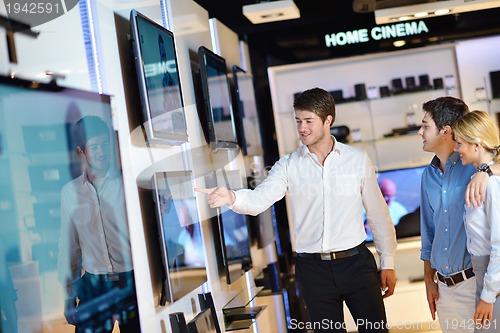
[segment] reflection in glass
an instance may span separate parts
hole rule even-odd
[[[127,325],[135,328],[131,332],[139,331],[137,309],[122,179],[118,156],[118,147],[115,133],[112,129],[110,100],[108,96],[0,76],[0,130],[3,148],[0,157],[0,175],[0,271],[2,319],[8,312],[11,317],[16,313],[7,307],[14,304],[17,311],[17,328],[4,330],[8,332],[72,332],[76,329],[67,322],[77,325],[77,332],[92,331],[112,332],[114,318],[120,320],[120,332],[127,332]],[[85,124],[87,118],[93,126],[83,126],[79,136],[76,123]],[[6,293],[10,282],[18,294]]]

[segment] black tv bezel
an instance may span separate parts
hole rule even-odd
[[[136,67],[137,79],[139,86],[139,93],[141,101],[141,114],[147,141],[152,143],[174,145],[179,145],[188,142],[188,136],[186,118],[184,107],[183,95],[179,75],[179,94],[184,122],[185,126],[183,134],[160,131],[155,131],[153,127],[153,122],[144,67],[144,60],[142,54],[142,49],[140,41],[140,33],[137,22],[139,18],[161,32],[170,36],[172,41],[172,47],[175,59],[175,63],[177,74],[179,71],[174,33],[170,31],[152,20],[138,11],[134,9],[130,11],[131,38],[132,47],[134,54],[134,60]]]
[[[212,151],[216,151],[220,149],[226,150],[237,149],[238,147],[238,138],[236,130],[236,125],[234,112],[231,98],[230,83],[228,78],[226,62],[224,58],[216,54],[204,46],[200,46],[198,49],[198,56],[200,71],[200,76],[206,116],[206,127],[208,134],[209,143]],[[214,114],[210,99],[210,94],[208,81],[207,64],[207,59],[209,59],[217,64],[217,69],[221,72],[225,74],[225,79],[228,91],[227,92],[229,99],[228,104],[230,111],[231,124],[234,141],[221,140],[216,132],[215,127]]]
[[[246,74],[246,71],[236,65],[233,65],[232,72],[232,80],[229,82],[232,83],[233,103],[233,109],[235,117],[236,131],[238,143],[242,152],[244,156],[248,155],[247,144],[245,134],[243,119],[245,117],[245,113],[240,94],[240,87],[238,83],[238,73]]]
[[[158,200],[160,193],[158,178],[159,173],[164,175],[164,180],[168,183],[168,176],[173,177],[188,177],[191,183],[193,180],[193,172],[190,170],[183,170],[181,171],[163,171],[154,173],[151,180],[153,198],[155,203],[156,220],[158,228],[158,234],[160,245],[162,260],[163,270],[165,274],[164,288],[162,298],[166,300],[167,302],[172,303],[182,298],[195,289],[193,289],[183,294],[176,298],[174,296],[173,289],[171,284],[172,280],[172,273],[169,264],[168,249],[167,249],[160,204]],[[205,282],[208,282],[208,273],[205,268]],[[200,225],[201,228],[201,221],[199,221]],[[194,189],[193,194],[194,196]]]

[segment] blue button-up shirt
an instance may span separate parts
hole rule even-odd
[[[463,220],[465,202],[464,198],[466,187],[476,169],[471,165],[464,166],[460,160],[459,154],[455,152],[447,160],[444,172],[439,169],[439,160],[436,155],[422,174],[421,193],[421,239],[422,243],[421,260],[430,260],[432,267],[445,276],[471,267],[471,259],[466,247],[466,235]]]

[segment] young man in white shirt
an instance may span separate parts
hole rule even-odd
[[[297,128],[303,146],[289,155],[283,157],[272,167],[267,178],[253,190],[230,191],[224,187],[196,190],[208,194],[207,201],[212,208],[228,205],[232,210],[242,214],[257,215],[288,194],[292,212],[291,217],[297,255],[296,268],[296,279],[304,296],[311,321],[306,325],[317,332],[326,331],[346,332],[342,307],[345,302],[354,318],[360,332],[388,332],[383,298],[392,295],[395,287],[394,258],[396,247],[395,231],[389,215],[389,211],[379,188],[372,163],[365,152],[338,142],[329,132],[335,120],[335,103],[333,97],[324,89],[314,88],[305,91],[295,97],[294,105]],[[380,257],[380,273],[372,254],[364,245],[365,233],[362,210],[363,206],[374,237],[375,247]]]

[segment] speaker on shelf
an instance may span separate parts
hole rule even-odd
[[[380,86],[379,91],[380,89],[380,97],[389,97],[390,95],[390,90],[388,86]]]
[[[339,102],[343,100],[343,90],[340,89],[338,90],[329,91],[329,92],[333,97],[335,101],[335,102]]]
[[[500,71],[494,71],[489,73],[491,86],[492,96],[492,98],[500,98]]]
[[[430,84],[429,74],[423,74],[419,76],[419,87],[422,89],[428,89],[432,88]]]
[[[395,94],[401,93],[403,91],[403,87],[402,80],[401,78],[395,78],[394,80],[393,78],[391,82],[392,92]]]
[[[415,77],[413,76],[408,76],[410,77],[406,77],[405,80],[406,89],[409,90],[414,90],[416,88]]]
[[[365,100],[367,99],[367,95],[366,88],[364,83],[359,83],[361,84],[357,84],[354,86],[355,90],[355,99],[359,101],[361,100]]]
[[[434,78],[433,81],[434,88],[435,90],[439,89],[443,89],[444,87],[444,83],[442,78]]]

